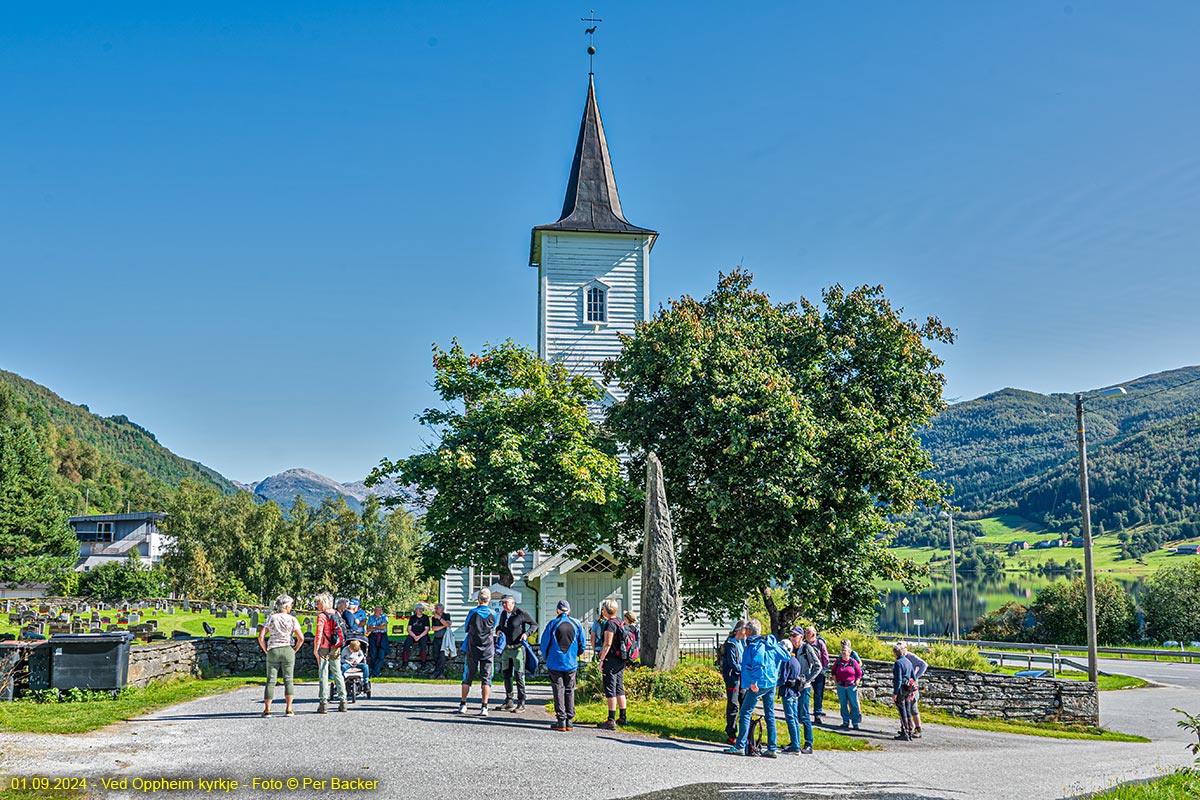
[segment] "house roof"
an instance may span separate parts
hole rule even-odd
[[[67,521],[72,524],[86,522],[142,521],[146,520],[161,521],[167,516],[164,512],[153,511],[118,514],[90,515],[69,517]]]
[[[631,224],[623,215],[604,129],[597,103],[593,76],[589,75],[587,97],[561,215],[557,222],[533,227],[530,264],[538,263],[538,231],[563,231],[650,235],[652,243],[658,232]]]

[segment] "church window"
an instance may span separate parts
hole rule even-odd
[[[472,570],[471,590],[470,594],[472,598],[481,589],[488,588],[500,581],[500,577],[499,573],[489,572],[485,572],[478,570]]]
[[[592,286],[586,289],[585,322],[590,324],[607,322],[607,293],[605,288],[601,286]]]

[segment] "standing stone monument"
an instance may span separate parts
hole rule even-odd
[[[641,616],[641,660],[643,664],[659,670],[669,670],[678,665],[680,644],[680,593],[673,532],[663,478],[662,466],[655,452],[650,452],[647,459],[646,498],[644,525],[644,546],[642,563]]]
[[[250,628],[256,631],[260,628],[260,622],[259,611],[256,609],[251,609],[249,617],[249,624]]]

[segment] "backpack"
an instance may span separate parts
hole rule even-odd
[[[334,650],[342,648],[346,642],[346,633],[345,624],[340,614],[333,612],[325,611],[324,613],[329,621],[327,625],[326,641],[326,645],[329,649]]]
[[[636,625],[625,625],[618,620],[614,620],[619,629],[614,635],[614,642],[613,649],[616,655],[627,664],[632,664],[640,658],[640,649],[639,632]]]

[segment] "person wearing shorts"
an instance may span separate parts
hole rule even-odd
[[[606,722],[599,724],[599,728],[607,730],[615,730],[618,725],[626,725],[627,704],[623,682],[623,676],[626,664],[624,657],[620,651],[624,634],[619,618],[619,609],[615,600],[608,598],[601,603],[601,615],[603,622],[603,644],[599,655],[604,695],[608,705],[608,716]]]
[[[488,704],[495,652],[496,613],[488,606],[491,596],[489,589],[479,589],[477,596],[477,606],[468,613],[464,622],[464,633],[463,650],[465,658],[465,667],[461,690],[459,713],[466,713],[469,688],[478,674],[481,687],[481,701],[480,716],[488,717]]]

